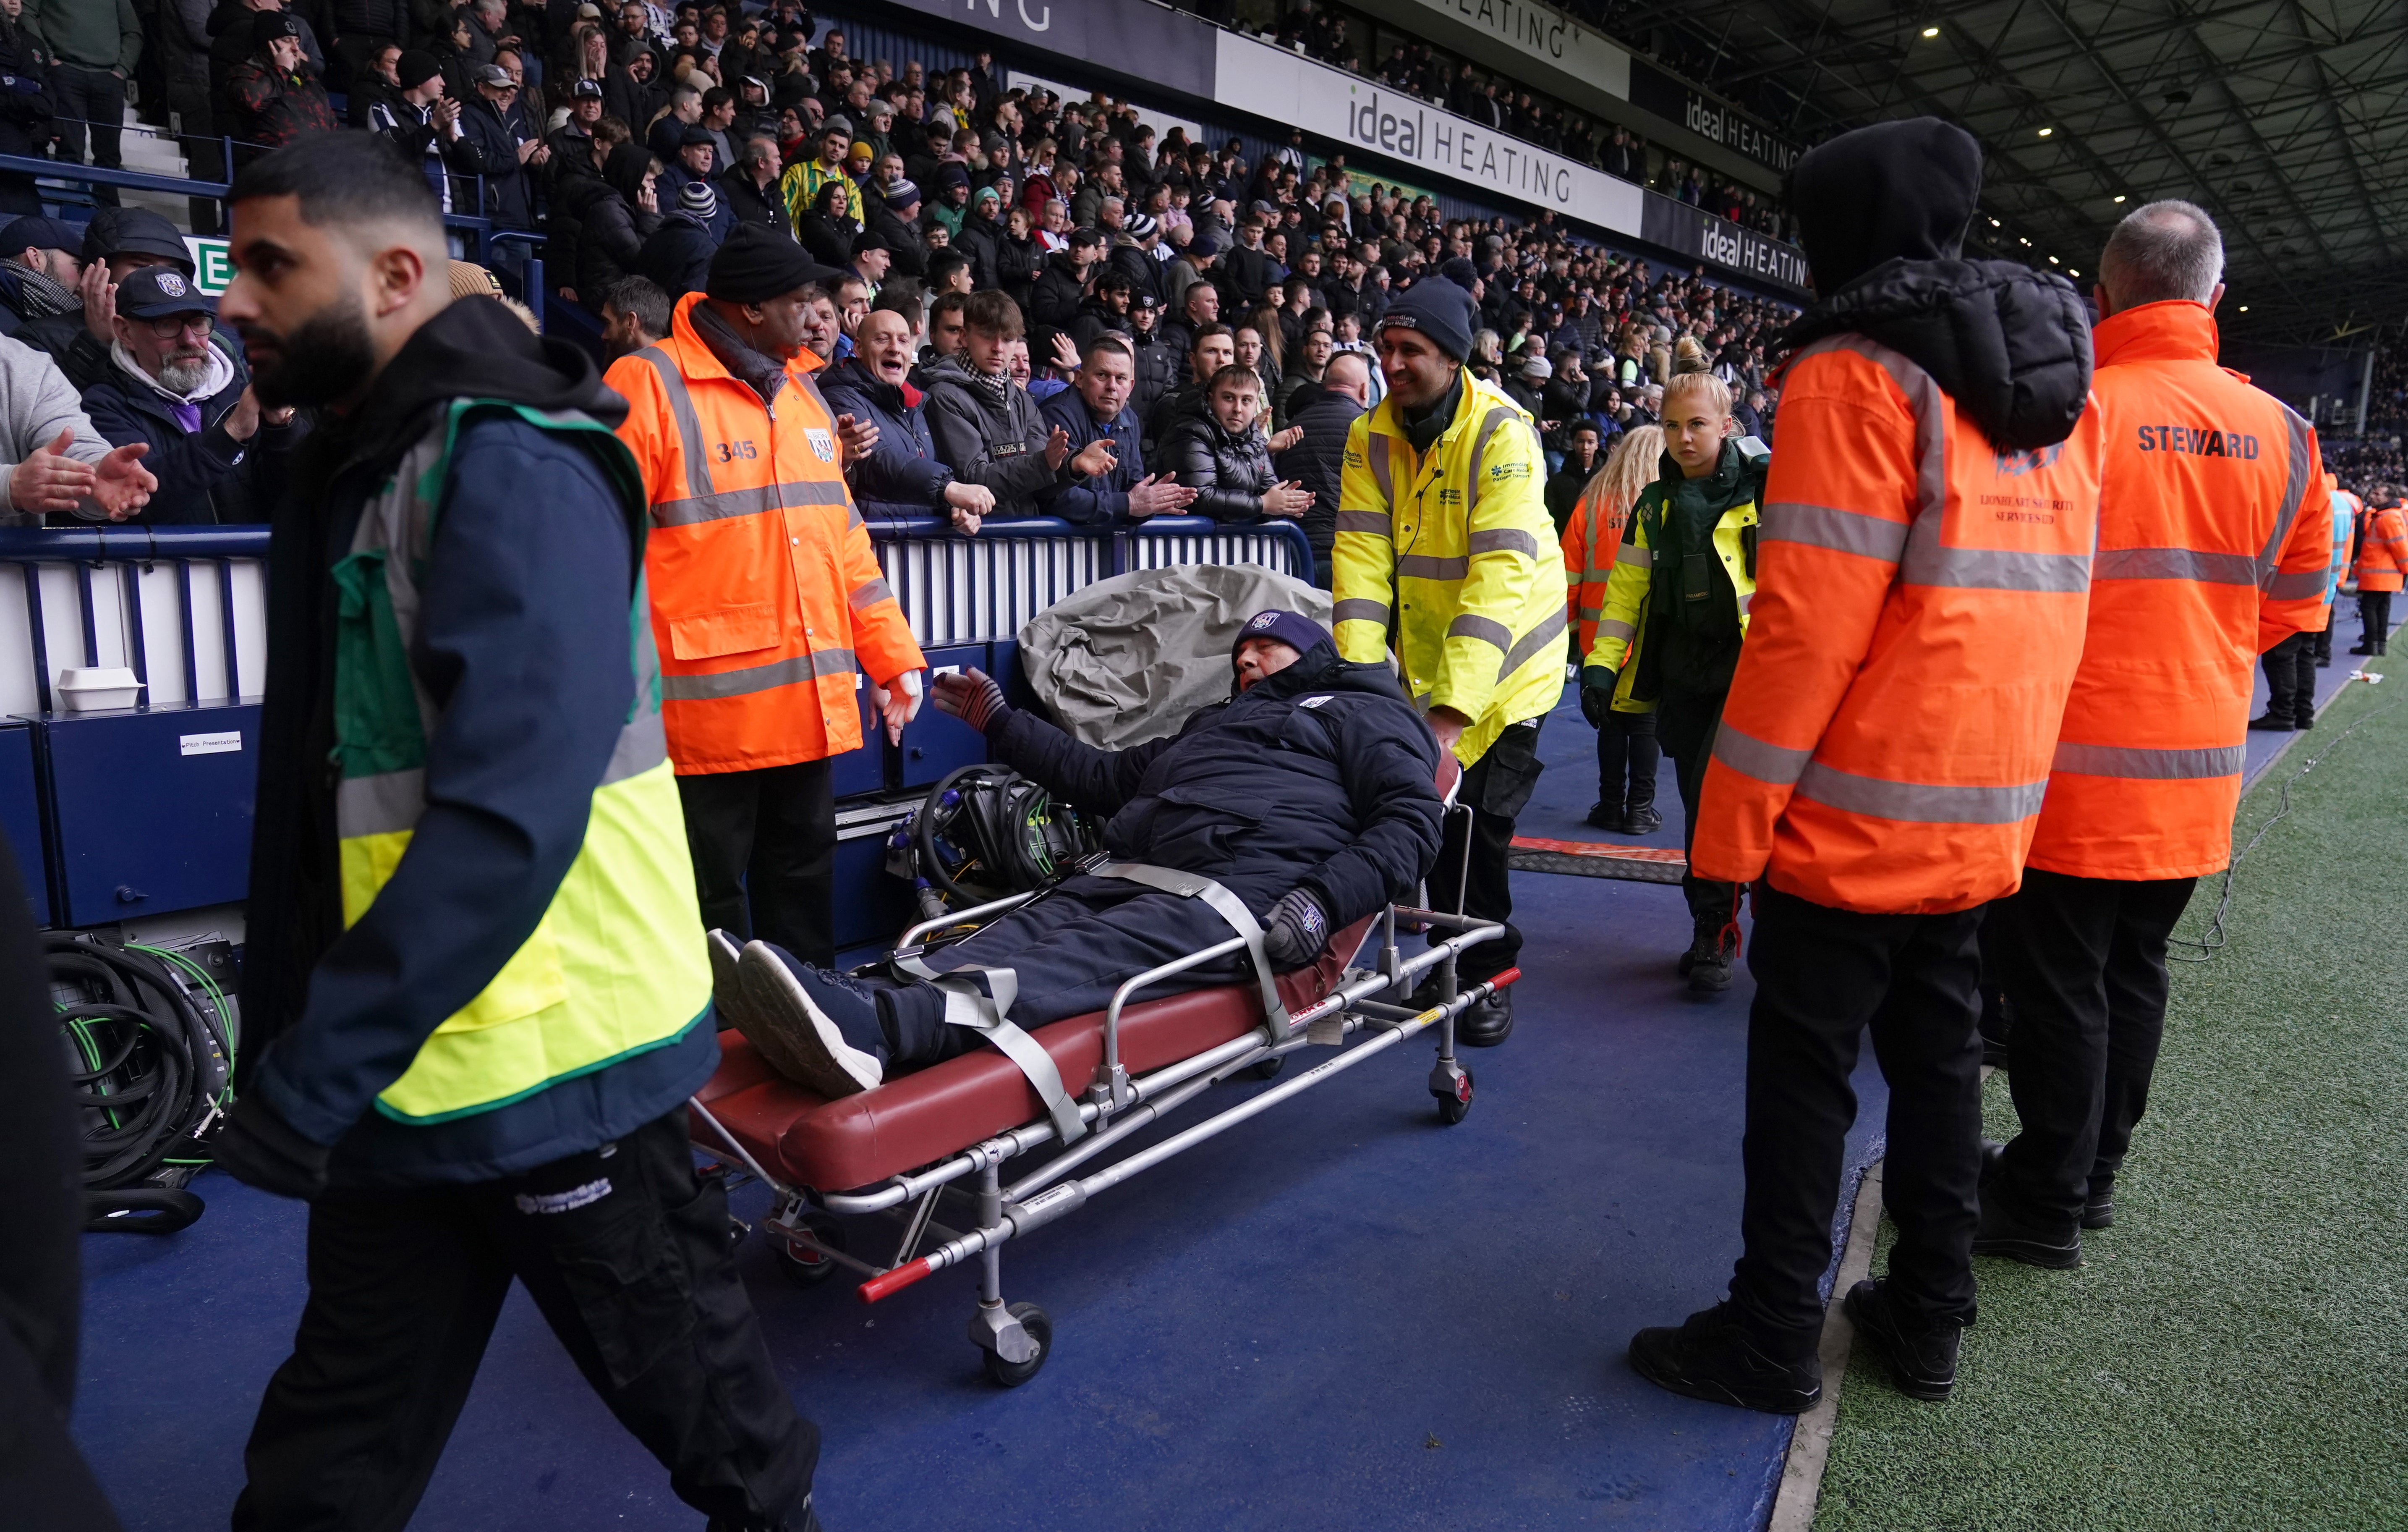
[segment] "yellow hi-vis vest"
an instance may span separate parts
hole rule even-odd
[[[421,608],[417,578],[427,556],[454,445],[466,420],[482,412],[508,412],[590,453],[621,493],[638,571],[628,621],[636,698],[594,798],[582,846],[534,932],[475,998],[434,1030],[401,1077],[377,1097],[377,1110],[400,1122],[427,1125],[506,1106],[554,1084],[675,1042],[708,1014],[711,981],[679,794],[666,751],[657,662],[643,577],[644,499],[632,460],[611,431],[582,414],[462,398],[403,459],[391,482],[369,499],[347,556],[333,570],[338,599],[335,694],[340,881],[345,926],[357,922],[399,865],[423,808],[426,745],[438,714],[408,662]]]

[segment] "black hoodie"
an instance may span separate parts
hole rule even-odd
[[[641,556],[643,515],[584,449],[509,413],[479,414],[461,430],[440,496],[432,547],[419,575],[422,614],[408,660],[440,715],[427,743],[426,802],[408,854],[363,918],[343,928],[333,777],[335,565],[347,552],[364,508],[456,397],[585,412],[614,426],[626,408],[575,346],[538,338],[500,303],[471,297],[452,304],[410,338],[348,417],[328,417],[297,452],[271,536],[267,652],[244,981],[243,1091],[305,1140],[335,1148],[331,1175],[338,1185],[485,1180],[599,1145],[668,1110],[709,1074],[716,1052],[709,1030],[504,1106],[433,1125],[401,1125],[374,1110],[374,1096],[401,1075],[433,1029],[480,993],[534,930],[582,843],[593,799],[634,698],[628,612]]]
[[[1970,135],[1935,118],[1878,123],[1840,136],[1806,153],[1790,172],[1784,200],[1795,210],[1820,300],[1790,326],[1785,341],[1793,350],[1832,334],[1856,333],[1892,348],[1924,368],[1989,441],[2000,447],[2028,449],[2055,444],[2069,437],[2087,399],[2093,360],[2086,307],[2069,281],[2011,262],[1960,259],[1963,234],[1976,211],[1981,181],[1981,148]]]

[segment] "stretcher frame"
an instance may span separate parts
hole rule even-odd
[[[818,1285],[840,1268],[858,1274],[860,1301],[871,1305],[947,1267],[980,1260],[979,1296],[968,1329],[991,1379],[1007,1387],[1033,1379],[1052,1352],[1052,1319],[1034,1303],[1005,1303],[1001,1279],[1001,1247],[1082,1208],[1089,1200],[1427,1030],[1437,1030],[1437,1060],[1426,1080],[1442,1123],[1461,1122],[1473,1098],[1473,1078],[1456,1056],[1455,1024],[1469,1007],[1519,979],[1518,967],[1467,988],[1457,984],[1458,954],[1505,933],[1501,923],[1391,903],[1376,923],[1376,968],[1345,968],[1327,995],[1293,1012],[1284,1030],[1268,1022],[1182,1061],[1133,1077],[1120,1062],[1121,1012],[1139,990],[1247,947],[1237,935],[1134,976],[1117,987],[1104,1013],[1102,1061],[1077,1102],[1087,1133],[1054,1159],[1007,1185],[1001,1173],[1006,1163],[1060,1140],[1059,1131],[1047,1113],[912,1172],[837,1193],[788,1183],[761,1164],[697,1097],[688,1104],[695,1119],[710,1131],[694,1144],[738,1184],[757,1179],[776,1194],[778,1206],[763,1224],[789,1275],[803,1286]],[[1139,1151],[1082,1175],[1074,1175],[1140,1131],[1242,1072],[1271,1078],[1290,1054],[1311,1047],[1335,1048],[1332,1058]],[[839,1219],[871,1215],[898,1219],[904,1226],[892,1255],[882,1265],[855,1255]],[[1031,891],[921,922],[906,932],[897,950],[910,950],[935,933],[994,919],[1039,896]],[[940,1193],[971,1178],[975,1226],[958,1232],[935,1221]],[[1454,932],[1412,957],[1401,954],[1398,934],[1431,929]],[[1423,1010],[1402,1004],[1435,970],[1438,1002]]]

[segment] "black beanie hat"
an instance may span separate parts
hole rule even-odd
[[[1425,277],[1396,298],[1380,321],[1380,328],[1399,327],[1418,330],[1458,364],[1468,358],[1477,317],[1474,303],[1468,291],[1446,279]]]
[[[752,224],[743,224],[720,247],[710,264],[705,292],[710,299],[740,304],[756,304],[785,295],[811,282],[825,283],[841,274],[815,263],[797,242]]]
[[[442,73],[440,64],[431,52],[420,50],[408,50],[400,54],[396,69],[399,87],[406,91],[415,89]]]
[[[1784,200],[1796,215],[1819,298],[1826,297],[1890,259],[1956,259],[1978,200],[1982,179],[1982,151],[1971,135],[1936,118],[1925,117],[1877,123],[1841,135],[1805,153],[1788,173]]]

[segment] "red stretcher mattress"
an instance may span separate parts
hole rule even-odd
[[[830,1103],[774,1072],[738,1031],[720,1032],[721,1064],[696,1097],[761,1165],[784,1181],[825,1192],[846,1192],[930,1163],[1045,1114],[1042,1102],[1017,1067],[1000,1052],[984,1047],[853,1096]],[[1127,1004],[1120,1027],[1121,1062],[1132,1077],[1169,1065],[1240,1036],[1264,1021],[1259,986],[1252,981]],[[1086,1089],[1102,1059],[1102,1011],[1041,1026],[1031,1034],[1047,1049],[1073,1098]],[[1367,933],[1371,917],[1337,933],[1315,964],[1279,978],[1280,994],[1292,1012],[1325,998]],[[720,1147],[719,1139],[698,1117],[691,1122],[695,1140],[708,1149]]]

